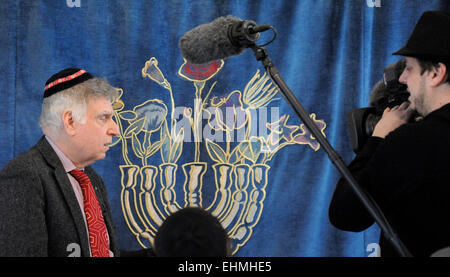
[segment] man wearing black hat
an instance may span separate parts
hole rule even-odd
[[[41,115],[39,123],[44,135],[35,146],[8,163],[0,173],[0,256],[60,256],[107,257],[120,255],[116,234],[108,201],[106,187],[101,178],[90,165],[96,161],[104,158],[112,140],[119,132],[118,127],[112,119],[113,112],[112,103],[117,97],[117,91],[106,80],[95,77],[84,70],[76,68],[68,68],[53,75],[46,83]]]
[[[400,83],[405,83],[410,94],[409,101],[391,109],[387,108],[364,147],[348,167],[359,183],[377,203],[400,239],[413,256],[429,256],[439,249],[450,246],[450,76],[449,72],[450,68],[450,12],[430,11],[422,15],[406,45],[394,54],[406,56],[406,67],[399,79]],[[355,232],[365,230],[375,222],[343,178],[338,183],[329,208],[329,217],[332,224],[340,229]],[[398,254],[382,234],[380,238],[381,256],[398,256]],[[409,118],[415,109],[424,118],[419,122],[407,124]]]

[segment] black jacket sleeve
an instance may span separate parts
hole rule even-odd
[[[0,256],[11,256],[15,257],[26,256],[48,256],[48,251],[47,246],[48,240],[45,216],[45,208],[44,193],[39,179],[36,173],[32,170],[33,164],[28,165],[15,162],[10,162],[0,173]]]
[[[329,207],[329,220],[336,228],[347,231],[352,231],[357,232],[365,230],[373,224],[374,220],[368,212],[365,207],[344,178],[341,178],[338,182]],[[364,187],[360,185],[361,178],[360,174],[376,150],[379,144],[383,139],[376,137],[370,137],[362,149],[348,167],[362,189]]]

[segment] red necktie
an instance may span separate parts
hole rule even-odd
[[[89,177],[81,170],[76,169],[69,172],[79,183],[81,187],[84,198],[84,209],[88,226],[89,234],[89,240],[91,249],[92,257],[109,257],[109,245],[107,231],[106,227],[100,206]]]

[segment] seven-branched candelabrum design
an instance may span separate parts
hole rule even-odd
[[[130,110],[124,110],[125,105],[121,99],[123,91],[119,89],[119,97],[114,104],[114,118],[120,129],[120,134],[111,145],[121,144],[124,164],[119,166],[121,174],[121,202],[123,214],[127,224],[141,246],[145,248],[150,246],[158,228],[168,215],[184,207],[191,206],[203,207],[217,217],[227,231],[233,243],[233,255],[247,242],[260,218],[263,210],[270,167],[268,164],[279,150],[288,145],[309,145],[315,152],[320,148],[319,144],[304,125],[288,125],[289,115],[278,116],[278,110],[271,116],[272,122],[266,122],[268,104],[275,100],[278,90],[272,83],[269,77],[257,71],[245,87],[243,92],[236,90],[221,98],[216,96],[209,98],[217,81],[211,85],[206,95],[202,95],[207,82],[219,72],[225,64],[223,60],[201,65],[195,65],[185,61],[178,71],[178,75],[194,84],[195,92],[193,107],[176,107],[171,86],[160,69],[156,58],[151,57],[142,69],[142,77],[151,79],[169,92],[170,106],[159,99],[150,99]],[[193,143],[194,149],[193,161],[182,164],[181,169],[184,175],[183,185],[177,183],[178,162],[182,154],[184,143]],[[213,169],[215,187],[203,187],[203,181],[209,167]],[[316,115],[311,113],[311,117],[323,133],[326,126],[324,120],[316,120]],[[209,156],[200,161],[200,148],[203,142]],[[159,160],[159,165],[148,164],[149,157]],[[175,112],[181,109],[182,119],[176,121]],[[204,118],[208,122],[206,128],[202,131]],[[193,142],[189,141],[192,130]],[[235,139],[235,132],[239,133],[238,139]],[[207,129],[211,131],[210,135],[205,134]]]

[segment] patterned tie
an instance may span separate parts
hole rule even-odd
[[[76,169],[69,172],[79,183],[81,187],[84,198],[84,209],[87,221],[89,233],[89,238],[92,256],[95,257],[109,257],[109,244],[106,226],[104,220],[100,206],[89,177],[81,170]]]

